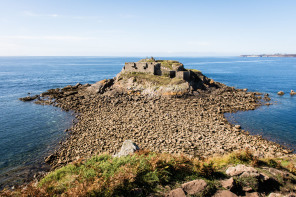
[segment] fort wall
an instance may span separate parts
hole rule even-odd
[[[167,75],[171,77],[169,78],[173,78],[175,77],[180,78],[186,81],[189,81],[190,79],[190,71],[184,71],[184,67],[183,64],[178,63],[174,63],[172,67],[173,67],[173,70],[170,69],[166,67],[162,67],[160,62],[127,62],[124,67],[123,70],[129,72],[134,72],[147,73],[155,75]]]
[[[128,72],[137,72],[148,73],[156,75],[161,75],[161,65],[160,63],[152,62],[127,62],[129,63],[125,63],[124,70]]]
[[[188,71],[177,71],[176,73],[176,77],[179,78],[184,79],[182,80],[189,81],[190,79],[190,72]]]

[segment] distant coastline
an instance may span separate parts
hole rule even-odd
[[[240,55],[240,57],[296,57],[296,54],[264,54],[256,55],[252,54],[254,55]]]

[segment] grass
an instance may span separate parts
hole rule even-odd
[[[201,73],[201,71],[196,69],[186,69],[196,73]]]
[[[35,189],[30,188],[30,192],[35,194],[48,196],[64,195],[69,196],[73,195],[88,196],[116,196],[124,193],[127,196],[134,196],[136,195],[132,192],[134,188],[140,188],[143,192],[143,196],[156,192],[156,188],[163,188],[168,185],[172,187],[178,183],[181,183],[199,178],[213,177],[216,171],[211,164],[205,163],[201,161],[183,156],[175,156],[168,154],[153,153],[146,151],[140,151],[135,154],[130,156],[115,158],[109,155],[105,155],[95,156],[90,159],[83,162],[79,161],[65,166],[50,173],[41,180]]]
[[[150,82],[154,85],[158,86],[169,85],[177,85],[185,82],[185,81],[179,78],[171,78],[168,76],[161,76],[149,74],[144,73],[130,72],[132,73],[127,73],[121,74],[120,79],[125,79],[134,78],[134,81],[140,83]]]
[[[167,68],[171,70],[173,69],[172,65],[175,63],[176,64],[180,64],[180,65],[182,64],[178,61],[172,60],[156,60],[152,57],[150,58],[142,59],[138,62],[156,62],[161,63],[161,66]]]
[[[138,62],[156,62],[154,58],[152,56],[151,58],[147,58],[139,60]]]
[[[233,166],[237,164],[241,164],[252,165],[257,167],[264,166],[276,167],[282,169],[289,170],[292,160],[282,159],[259,159],[252,155],[248,148],[246,150],[228,154],[228,155],[201,160],[196,158],[191,158],[180,155],[177,156],[165,153],[156,153],[142,150],[125,157],[115,158],[107,154],[98,155],[84,161],[80,160],[53,171],[40,180],[37,186],[29,185],[25,190],[5,191],[0,192],[0,196],[119,196],[123,194],[126,196],[146,196],[152,193],[160,195],[168,191],[165,187],[174,188],[180,187],[182,183],[197,179],[203,179],[209,184],[200,196],[205,196],[214,194],[218,187],[220,188],[219,180],[227,178],[224,172],[229,165]],[[243,187],[250,187],[256,191],[258,190],[256,181],[251,178],[235,178],[236,182]],[[283,166],[279,160],[283,161],[286,166]],[[292,182],[289,187],[293,186]]]
[[[157,60],[156,62],[162,63],[161,64],[161,66],[167,68],[171,70],[173,69],[172,65],[175,63],[182,64],[180,62],[173,60]]]
[[[246,150],[231,153],[223,156],[221,157],[214,157],[209,159],[210,162],[214,163],[214,166],[218,168],[223,168],[231,164],[233,165],[242,164],[251,164],[254,166],[258,165],[259,161],[257,157],[253,156],[253,154],[248,150],[250,149],[244,149]]]

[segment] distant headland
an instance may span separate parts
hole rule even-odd
[[[276,53],[278,54],[265,54],[253,55],[255,54],[249,55],[240,55],[240,57],[296,57],[296,54],[282,54]]]

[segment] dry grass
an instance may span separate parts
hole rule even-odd
[[[149,82],[153,84],[154,85],[159,86],[174,85],[178,85],[185,82],[185,81],[179,78],[171,78],[167,76],[161,76],[149,74],[143,73],[130,72],[132,73],[123,73],[119,78],[122,80],[133,78],[135,82],[142,83]]]
[[[175,63],[177,63],[182,64],[180,62],[173,60],[157,60],[156,62],[162,63],[161,64],[161,66],[167,68],[171,70],[173,69],[172,65]]]
[[[117,196],[123,194],[126,196],[146,196],[152,193],[160,193],[164,192],[166,186],[174,187],[188,181],[202,178],[206,180],[211,187],[207,188],[211,194],[215,189],[217,180],[226,176],[224,172],[227,166],[231,165],[242,164],[252,165],[257,167],[264,166],[275,167],[288,170],[295,174],[295,169],[294,160],[274,159],[259,159],[253,155],[248,149],[242,151],[233,153],[220,157],[215,157],[203,160],[195,158],[191,158],[181,155],[178,156],[164,153],[155,153],[143,150],[137,152],[133,155],[119,158],[115,158],[106,154],[95,156],[88,160],[84,161],[78,161],[67,165],[50,173],[41,180],[37,186],[30,185],[25,188],[12,191],[7,190],[0,192],[0,196]],[[241,180],[242,183],[249,184],[247,180]],[[284,160],[285,166],[281,164]],[[136,192],[135,187],[138,191],[142,192]]]
[[[216,171],[212,166],[201,161],[183,156],[175,156],[168,154],[153,153],[148,151],[140,151],[133,155],[119,158],[114,158],[109,155],[105,155],[95,156],[84,162],[78,162],[67,165],[50,173],[39,182],[38,187],[30,187],[26,190],[9,193],[6,194],[15,195],[22,193],[25,196],[60,196],[64,195],[69,196],[116,196],[123,193],[127,196],[136,196],[133,192],[133,188],[140,188],[143,192],[143,196],[156,192],[156,188],[163,187],[167,185],[173,185],[186,181],[195,179],[199,177],[213,177]]]

